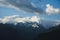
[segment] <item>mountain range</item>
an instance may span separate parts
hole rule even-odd
[[[31,23],[27,22],[25,23],[17,23],[16,25],[8,23],[5,24],[1,23],[0,24],[0,38],[3,40],[5,39],[8,40],[34,40],[35,38],[38,34],[51,32],[51,31],[60,29],[60,25],[56,26],[52,26],[51,28],[47,29],[42,25],[37,23],[35,23],[29,22]],[[32,27],[32,25],[33,25],[33,26]],[[36,27],[35,28],[35,26],[36,26]],[[2,39],[2,38],[3,38],[4,39]]]

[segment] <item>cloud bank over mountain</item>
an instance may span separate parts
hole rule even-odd
[[[51,21],[47,21],[42,18],[38,17],[38,16],[26,17],[21,17],[18,15],[14,15],[10,16],[5,16],[4,18],[0,18],[0,23],[4,23],[2,24],[8,23],[16,25],[17,23],[21,23],[26,24],[27,22],[29,26],[30,24],[34,27],[40,27],[37,25],[41,25],[40,24],[44,26],[45,28],[49,28],[53,26],[59,25],[60,24],[60,20]]]
[[[18,23],[23,22],[21,23],[30,22],[35,22],[39,23],[40,19],[40,18],[36,16],[28,17],[19,17],[19,15],[15,15],[11,16],[7,16],[3,18],[0,18],[0,23],[4,23],[2,24],[9,23]]]
[[[0,18],[0,23],[7,24],[5,23],[17,25],[18,23],[22,23],[26,25],[26,24],[29,26],[31,26],[35,28],[36,26],[37,28],[40,27],[36,24],[40,22],[41,18],[37,17],[38,16],[26,17],[21,17],[18,15],[14,15],[10,16],[5,16],[4,18]],[[29,24],[27,24],[27,23],[28,23]]]

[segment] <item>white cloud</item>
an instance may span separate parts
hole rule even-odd
[[[10,23],[16,25],[18,23],[24,23],[28,22],[31,23],[29,22],[35,23],[39,23],[41,19],[40,18],[36,16],[28,17],[21,17],[18,15],[14,15],[10,16],[5,16],[4,18],[0,18],[0,23],[6,24],[4,23]],[[32,24],[32,27],[40,27],[36,24]]]
[[[40,27],[36,24],[31,25],[35,28],[37,27],[38,28]]]
[[[16,25],[18,23],[27,23],[28,21],[28,23],[32,22],[32,24],[33,22],[32,27],[38,27],[36,28],[40,27],[35,23],[41,24],[46,28],[51,28],[49,27],[55,26],[60,24],[60,20],[48,21],[45,20],[37,16],[27,17],[21,17],[18,15],[13,15],[11,16],[6,16],[2,18],[0,18],[0,23],[4,23],[3,24],[7,23],[11,23]]]
[[[41,19],[36,16],[33,16],[31,19],[32,22],[36,22],[34,21],[39,22],[40,20]]]
[[[3,18],[0,18],[0,23],[4,23],[2,24],[9,23],[18,23],[23,22],[21,23],[30,22],[37,22],[37,24],[40,20],[40,18],[36,16],[28,17],[19,17],[19,15],[15,15],[11,16],[7,16]]]
[[[60,13],[60,9],[58,8],[54,8],[52,5],[48,4],[46,6],[46,13],[50,15],[53,14],[59,14]]]

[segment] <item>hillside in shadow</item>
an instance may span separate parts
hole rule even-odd
[[[60,40],[60,25],[59,25],[56,27],[51,28],[47,31],[49,32],[40,33],[35,39],[36,40]]]
[[[60,25],[59,25],[55,27],[49,28],[47,31],[42,25],[38,25],[39,27],[40,28],[35,28],[30,25],[30,26],[25,24],[19,23],[16,25],[10,24],[6,24],[8,23],[4,24],[0,23],[0,39],[3,40],[55,40],[60,39]]]
[[[45,28],[41,26],[43,25],[39,25],[39,28],[35,28],[31,26],[30,27],[27,25],[21,24],[23,23],[18,23],[17,25],[9,24],[5,23],[7,24],[4,24],[0,23],[0,39],[5,40],[34,40],[35,36],[39,33],[44,31],[45,29]]]

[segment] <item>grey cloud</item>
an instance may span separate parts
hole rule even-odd
[[[36,13],[34,12],[39,13],[43,13],[43,9],[35,7],[31,4],[31,1],[33,0],[5,0],[6,3],[16,7],[20,9],[21,10],[26,11],[24,12],[29,12]],[[35,1],[36,1],[37,0],[35,0]],[[39,1],[40,0],[38,0],[38,1]]]

